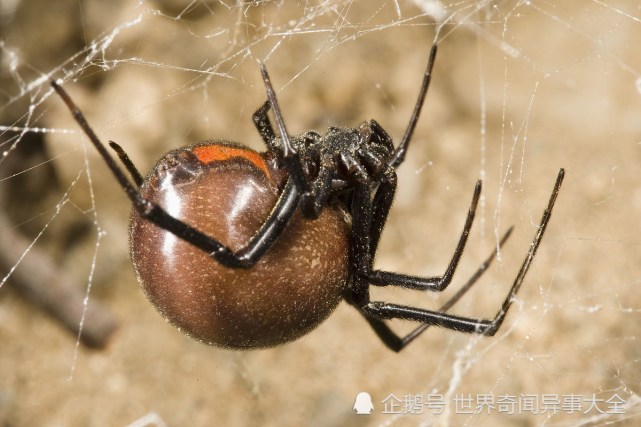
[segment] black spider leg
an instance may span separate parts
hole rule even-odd
[[[445,272],[442,276],[424,277],[414,276],[377,270],[372,270],[373,262],[378,243],[390,209],[396,189],[396,173],[390,168],[386,172],[375,195],[373,204],[374,208],[372,215],[369,237],[370,264],[368,268],[360,271],[361,275],[372,285],[383,286],[393,285],[418,290],[427,290],[439,292],[443,290],[450,284],[463,253],[468,239],[475,215],[482,186],[481,181],[477,181],[465,224],[453,255]]]
[[[385,286],[392,284],[414,289],[427,289],[437,291],[442,291],[450,284],[465,247],[474,218],[482,186],[481,181],[477,181],[473,197],[464,228],[453,256],[443,276],[430,277],[426,278],[381,271],[371,271],[371,267],[381,234],[389,213],[396,189],[396,176],[392,168],[396,168],[403,160],[421,112],[430,82],[438,46],[434,44],[431,49],[420,92],[407,128],[402,140],[389,163],[390,169],[385,171],[374,199],[374,209],[370,231],[369,251],[370,267],[367,271],[361,270],[367,277],[371,284]],[[387,144],[392,145],[391,138],[383,128],[376,122],[371,120],[370,127],[380,140]]]
[[[397,148],[391,161],[390,160],[390,165],[395,168],[399,166],[403,162],[414,131],[423,106],[424,102],[431,80],[432,71],[435,61],[437,50],[437,44],[435,43],[431,48],[428,62],[423,79],[421,88],[411,117],[403,137]]]
[[[221,243],[191,226],[169,215],[164,209],[141,196],[138,190],[132,185],[89,125],[82,113],[62,87],[52,80],[51,85],[63,100],[69,109],[76,121],[95,147],[141,216],[209,254],[213,258],[225,266],[233,268],[248,268],[255,264],[260,258],[271,246],[282,232],[297,208],[299,200],[299,193],[296,185],[292,179],[288,179],[283,190],[269,216],[258,231],[245,246],[235,252]]]
[[[309,219],[314,219],[318,218],[330,195],[335,169],[335,164],[334,159],[331,153],[323,153],[321,156],[319,172],[312,184],[309,191],[301,195],[301,209],[304,216]]]
[[[370,301],[369,290],[369,284],[365,277],[372,263],[370,235],[372,215],[371,184],[361,182],[356,184],[353,191],[350,209],[352,217],[352,226],[350,238],[349,252],[350,268],[352,275],[350,283],[351,288],[350,293],[346,296],[346,300],[351,304],[360,308],[367,305]]]
[[[441,291],[450,283],[465,247],[473,221],[481,189],[481,182],[477,182],[465,225],[454,254],[443,276],[431,277],[417,277],[372,270],[375,255],[382,231],[392,204],[397,184],[396,174],[393,168],[388,167],[380,178],[379,184],[373,199],[369,195],[370,187],[362,182],[356,189],[351,209],[353,220],[351,248],[352,269],[355,273],[352,279],[352,293],[347,301],[359,307],[369,303],[369,284],[402,286],[413,289]],[[399,351],[423,332],[430,324],[421,325],[404,338],[399,337],[381,319],[370,316],[361,311],[370,325],[389,348]],[[446,309],[455,303],[480,276],[494,257],[494,253],[479,269],[478,273],[448,303]],[[510,228],[501,241],[501,246],[513,230]],[[373,128],[376,133],[382,132],[381,137],[386,137],[385,130]]]
[[[418,321],[426,324],[435,325],[462,332],[482,334],[490,336],[495,334],[503,322],[509,309],[513,302],[533,261],[547,226],[564,177],[565,171],[561,169],[558,175],[551,195],[532,243],[509,292],[500,309],[492,320],[478,319],[463,317],[407,306],[387,303],[380,301],[368,302],[359,308],[368,316],[380,319],[401,319]]]
[[[335,165],[331,152],[326,154],[320,159],[320,167],[316,178],[311,185],[306,181],[303,170],[302,162],[298,153],[290,141],[271,81],[264,64],[261,64],[261,71],[266,89],[268,99],[252,116],[256,128],[270,151],[274,152],[280,155],[291,176],[294,180],[301,195],[300,203],[302,212],[307,219],[317,219],[330,194]],[[271,107],[280,133],[283,146],[278,146],[275,133],[268,116],[268,112]]]
[[[309,192],[309,185],[305,177],[300,156],[290,140],[275,93],[274,89],[264,63],[260,64],[261,73],[265,87],[269,104],[273,112],[276,123],[279,129],[281,143],[280,152],[281,158],[287,168],[290,177],[294,182],[299,193],[302,194]],[[258,123],[263,126],[259,131],[263,136],[263,133],[269,137],[273,134],[273,130],[270,125],[266,114],[267,113],[266,104],[257,111],[260,119],[260,111],[265,110],[264,116],[268,127],[265,127],[265,120]]]
[[[255,125],[255,126],[270,152],[279,153],[281,149],[276,142],[276,136],[268,116],[268,112],[270,108],[270,101],[268,100],[252,114],[252,119]]]
[[[131,177],[134,181],[137,187],[139,187],[143,184],[144,180],[142,176],[127,154],[122,147],[113,141],[109,141],[110,146],[117,154],[120,160],[128,171]]]
[[[397,334],[387,325],[385,321],[375,317],[364,315],[364,316],[379,338],[393,351],[399,352],[413,341],[433,324],[425,323],[417,327],[406,335],[402,337]],[[500,240],[499,244],[487,259],[481,264],[477,270],[459,290],[443,305],[437,310],[444,313],[457,303],[472,287],[489,267],[502,247],[513,231],[513,227],[510,227]]]

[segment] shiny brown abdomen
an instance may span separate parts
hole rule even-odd
[[[149,299],[168,320],[188,335],[209,344],[238,349],[269,347],[297,339],[321,323],[335,308],[343,295],[347,280],[349,227],[345,214],[337,207],[327,206],[317,220],[306,220],[297,212],[281,236],[260,260],[250,269],[233,269],[224,267],[204,252],[143,218],[134,210],[131,217],[130,246],[133,263],[140,283]],[[265,164],[256,160],[257,152],[224,141],[177,150],[170,153],[159,162],[141,188],[143,196],[164,208],[171,215],[193,226],[234,250],[240,249],[261,226],[276,203],[278,196],[277,184]],[[203,155],[204,149],[209,155],[230,147],[239,155],[224,157]]]

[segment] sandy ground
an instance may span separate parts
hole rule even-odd
[[[190,426],[264,426],[493,425],[508,426],[639,425],[640,348],[639,340],[641,260],[638,215],[641,205],[639,162],[641,158],[640,9],[631,2],[563,2],[562,6],[537,2],[453,2],[445,7],[449,22],[439,33],[440,48],[433,84],[407,160],[399,170],[399,192],[376,259],[378,268],[423,275],[441,274],[451,257],[477,178],[484,178],[484,195],[468,247],[452,287],[441,296],[396,289],[374,290],[375,298],[436,309],[459,287],[496,245],[497,236],[513,224],[517,228],[495,265],[454,311],[462,316],[489,317],[496,312],[526,253],[559,168],[566,167],[567,176],[545,239],[515,306],[496,338],[477,338],[434,328],[398,355],[386,349],[355,310],[344,304],[317,330],[293,343],[266,351],[236,352],[205,346],[182,335],[162,319],[137,287],[127,250],[128,202],[56,96],[42,98],[48,88],[44,74],[61,79],[103,140],[118,140],[141,170],[147,170],[163,152],[186,143],[216,137],[261,146],[249,117],[265,98],[256,60],[267,61],[291,133],[338,124],[351,126],[375,117],[398,141],[410,115],[435,30],[434,21],[411,2],[332,2],[315,8],[268,2],[243,7],[217,2],[187,6],[178,2],[49,2],[34,0],[3,11],[0,124],[72,131],[0,135],[3,151],[17,140],[26,153],[43,149],[48,161],[22,167],[18,176],[0,169],[6,212],[31,240],[55,216],[37,243],[85,292],[100,234],[90,297],[108,307],[120,324],[105,350],[76,347],[76,338],[22,298],[9,283],[0,289],[0,424],[7,426],[108,426],[145,425]],[[455,403],[468,395],[475,404],[485,396],[540,400],[538,414],[523,407],[508,415],[497,406],[481,413],[468,413]],[[351,406],[360,391],[370,392],[375,408],[371,416],[354,416]],[[430,405],[404,406],[412,395],[427,402],[429,395],[441,396],[447,404],[438,415]],[[403,402],[394,414],[384,413],[383,400],[393,394]],[[583,406],[575,413],[552,402],[568,402],[569,395],[579,396]],[[618,415],[604,402],[616,394],[626,402]],[[393,322],[396,331],[410,331],[411,323]],[[603,413],[588,406],[594,397]]]

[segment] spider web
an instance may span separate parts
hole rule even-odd
[[[0,420],[7,425],[426,425],[544,425],[548,426],[637,425],[641,414],[639,344],[641,257],[637,214],[640,210],[641,61],[636,48],[641,39],[641,9],[631,1],[457,1],[403,0],[290,2],[172,1],[108,2],[31,2],[0,0],[0,196],[2,200],[0,270]],[[49,85],[49,79],[60,79],[103,141],[118,141],[142,171],[150,168],[162,153],[189,142],[213,138],[237,140],[260,150],[261,142],[249,118],[265,97],[256,61],[266,62],[291,133],[337,125],[353,126],[375,117],[398,142],[409,119],[431,44],[436,38],[440,44],[433,82],[407,159],[399,170],[399,191],[377,255],[377,268],[422,275],[441,274],[450,259],[478,178],[484,180],[483,196],[469,243],[452,286],[440,296],[397,289],[373,289],[373,298],[436,309],[469,278],[511,224],[516,229],[492,268],[452,311],[464,316],[491,317],[497,311],[528,249],[559,168],[568,171],[552,220],[533,266],[502,330],[493,338],[473,337],[433,328],[398,355],[387,350],[353,309],[343,304],[321,327],[297,342],[274,349],[244,353],[206,347],[183,336],[159,316],[138,289],[127,251],[128,201]],[[107,344],[100,350],[87,348],[77,334],[98,325]],[[353,416],[354,397],[363,390],[372,395],[374,414]],[[70,316],[66,327],[46,313],[53,306]],[[412,330],[412,323],[392,322],[398,332]],[[54,280],[68,284],[62,294],[55,293]],[[498,404],[516,400],[513,414]],[[91,304],[99,304],[103,314],[96,319]],[[38,274],[49,264],[53,276]],[[623,402],[612,409],[615,394]]]

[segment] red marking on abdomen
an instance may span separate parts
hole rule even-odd
[[[200,162],[207,164],[217,161],[223,161],[235,158],[242,158],[247,160],[253,164],[256,167],[264,172],[268,178],[270,175],[267,166],[262,156],[258,153],[252,150],[245,148],[233,147],[215,144],[213,145],[199,146],[194,148],[192,150]]]

